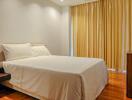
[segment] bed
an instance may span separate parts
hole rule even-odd
[[[108,81],[108,75],[106,67],[104,60],[95,58],[86,58],[76,57],[60,56],[51,55],[47,56],[41,56],[26,58],[8,61],[4,61],[3,63],[3,67],[6,73],[11,73],[12,79],[1,84],[3,84],[4,85],[14,89],[32,96],[39,99],[44,100],[95,100],[100,94],[105,87]]]

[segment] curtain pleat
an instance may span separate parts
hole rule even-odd
[[[108,66],[108,68],[113,68],[117,70],[125,70],[126,68],[126,54],[127,52],[132,50],[132,0],[101,0],[94,2],[75,6],[71,7],[72,26],[73,34],[74,54],[76,56],[82,57],[86,57],[103,58],[106,62]]]

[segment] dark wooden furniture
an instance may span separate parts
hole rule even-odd
[[[4,68],[2,67],[0,67],[0,73],[4,73]]]
[[[5,80],[10,80],[11,78],[11,74],[5,73],[3,67],[0,67],[0,82],[7,81]]]
[[[11,79],[11,75],[7,73],[0,73],[0,82],[6,81]]]
[[[130,53],[127,53],[127,97],[132,98],[132,52],[128,52]]]

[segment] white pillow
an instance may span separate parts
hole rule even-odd
[[[34,57],[37,56],[47,56],[51,55],[48,49],[44,46],[32,46],[32,54]]]
[[[31,57],[32,55],[32,51],[31,44],[29,43],[25,43],[27,44],[3,44],[2,47],[3,45],[3,50],[5,57],[5,59],[6,61],[19,59]]]

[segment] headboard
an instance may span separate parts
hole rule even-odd
[[[6,61],[5,60],[5,58],[3,50],[1,44],[0,47],[0,62]]]

